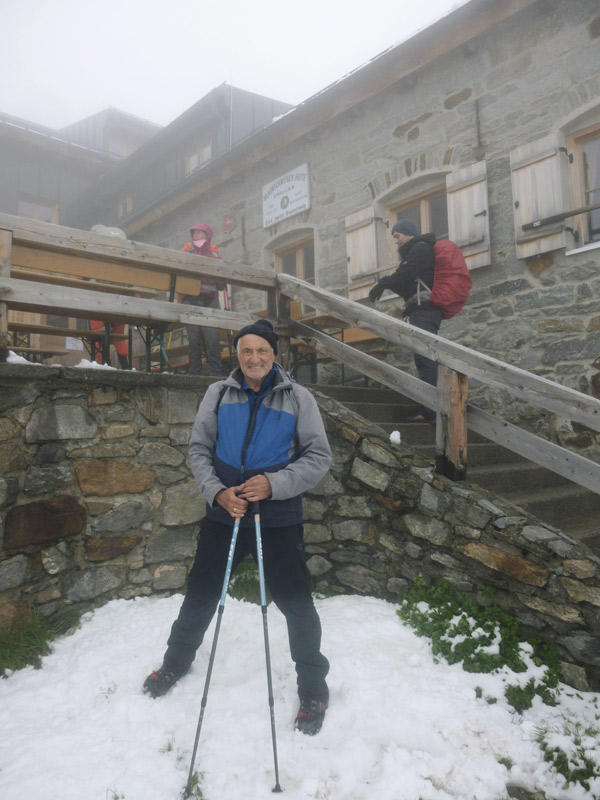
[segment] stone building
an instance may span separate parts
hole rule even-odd
[[[109,108],[60,130],[44,126],[0,112],[0,211],[55,224],[75,225],[78,210],[85,201],[87,193],[95,186],[102,176],[116,167],[121,160],[154,135],[161,127],[113,108]]]
[[[192,222],[209,222],[224,258],[291,273],[356,300],[364,299],[375,280],[395,267],[396,255],[388,228],[399,216],[410,216],[425,230],[460,243],[471,269],[474,286],[465,310],[442,326],[441,335],[588,393],[600,394],[599,376],[592,364],[600,353],[600,316],[598,260],[600,249],[600,131],[600,12],[596,0],[471,0],[439,21],[387,51],[293,109],[199,170],[196,177],[120,219],[130,238],[179,249]],[[119,197],[129,188],[123,176],[113,185],[115,173],[102,187],[102,204],[114,215],[105,224],[116,224]],[[234,307],[264,308],[264,297],[243,291],[234,293]],[[151,141],[132,156],[151,164]],[[395,301],[384,294],[381,309],[392,308]]]

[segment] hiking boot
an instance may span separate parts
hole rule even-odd
[[[312,700],[306,699],[301,701],[299,710],[296,718],[294,728],[307,735],[314,735],[318,733],[322,726],[326,710],[328,705],[327,701]]]
[[[162,696],[168,692],[174,684],[178,681],[181,676],[174,673],[163,665],[157,670],[152,672],[144,681],[143,688],[144,693],[150,694],[151,697],[156,698]]]

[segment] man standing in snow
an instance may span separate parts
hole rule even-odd
[[[398,269],[391,275],[383,277],[369,292],[369,300],[376,302],[387,288],[404,298],[406,305],[402,315],[410,324],[434,334],[438,333],[442,318],[442,311],[431,302],[430,298],[434,275],[434,257],[433,246],[436,240],[435,234],[430,233],[419,236],[415,223],[407,218],[397,220],[392,229],[392,235],[398,248],[400,263]],[[414,360],[419,378],[430,385],[437,386],[437,362],[415,352]],[[435,423],[436,415],[433,410],[423,407],[415,414],[405,421],[413,422]]]
[[[294,727],[310,736],[320,730],[328,703],[327,675],[330,663],[320,651],[321,624],[312,599],[310,574],[306,565],[303,537],[302,492],[313,488],[325,475],[331,463],[331,452],[316,401],[307,389],[293,382],[275,360],[278,336],[269,321],[261,320],[242,329],[234,339],[239,365],[227,379],[210,385],[199,408],[190,440],[190,463],[198,487],[207,501],[206,517],[202,520],[195,561],[188,580],[187,593],[168,640],[168,646],[161,668],[151,673],[144,683],[144,690],[154,698],[164,694],[188,671],[218,605],[235,518],[242,518],[232,571],[249,552],[257,560],[251,504],[260,503],[265,579],[275,603],[286,618],[291,655],[295,662],[300,706]]]
[[[188,325],[187,330],[189,349],[189,374],[202,374],[203,351],[206,358],[209,375],[221,376],[223,374],[221,366],[220,332],[218,328],[193,325]],[[219,258],[218,249],[212,244],[213,230],[208,224],[198,223],[189,230],[193,241],[185,244],[182,251],[211,258]],[[224,281],[202,279],[199,295],[183,295],[181,303],[208,308],[219,308],[219,291],[224,289],[226,285]]]

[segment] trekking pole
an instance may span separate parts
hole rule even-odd
[[[217,622],[214,634],[207,672],[201,704],[201,708],[197,727],[188,779],[183,795],[184,798],[189,798],[192,792],[193,772],[207,698],[215,656],[217,644],[232,566],[233,560],[240,524],[240,518],[236,518],[234,526],[225,572],[221,596],[219,601]]]
[[[272,791],[275,792],[282,792],[279,779],[275,723],[274,710],[274,704],[271,669],[267,619],[267,610],[264,575],[259,506],[259,502],[254,502],[253,507],[256,535],[256,540],[257,560],[259,576],[261,606],[263,622],[267,676],[268,694],[268,699],[270,711],[275,776],[276,784]]]

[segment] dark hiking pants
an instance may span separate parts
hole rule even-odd
[[[261,529],[265,580],[274,602],[286,618],[291,656],[295,664],[300,699],[328,700],[328,690],[325,678],[329,669],[328,660],[320,653],[321,637],[321,624],[312,599],[310,574],[305,561],[302,525]],[[219,603],[233,527],[204,518],[202,522],[194,564],[188,579],[188,589],[177,619],[172,627],[164,660],[164,665],[178,675],[188,670],[202,641]],[[254,527],[242,527],[239,532],[232,572],[249,552],[256,562],[256,543]]]
[[[442,316],[441,311],[437,308],[429,309],[418,309],[410,313],[408,322],[414,326],[434,334],[438,333],[442,320]],[[437,386],[437,379],[438,367],[437,362],[430,359],[420,354],[416,353],[413,357],[419,378],[425,382],[433,386]],[[435,412],[423,406],[422,413],[429,418],[435,418]]]

